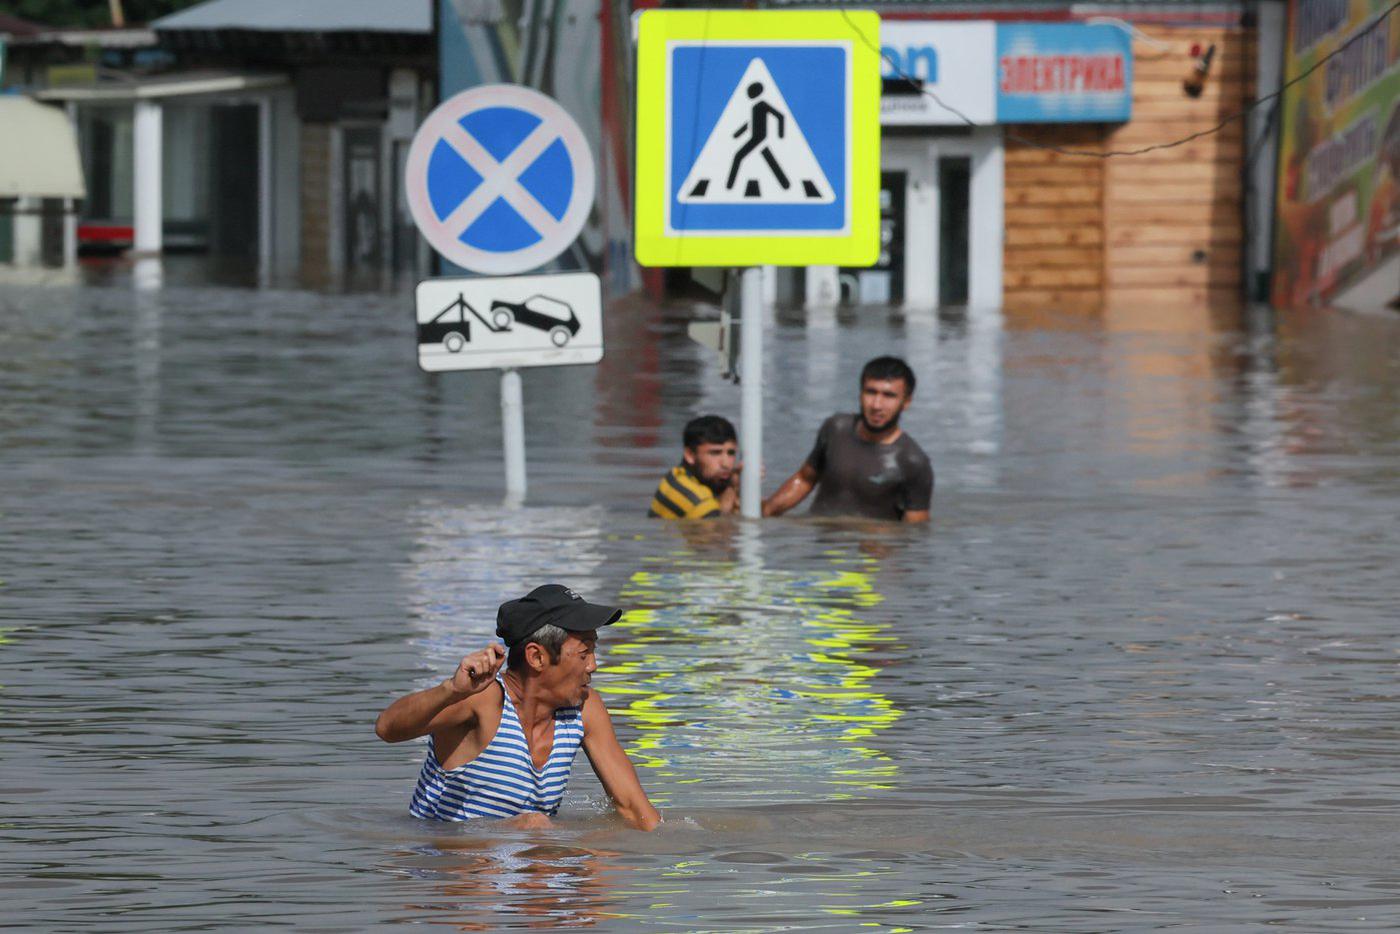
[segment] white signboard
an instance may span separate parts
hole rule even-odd
[[[883,20],[881,24],[882,76],[885,82],[881,103],[881,123],[885,125],[967,125],[967,120],[979,126],[996,124],[996,24],[992,22],[928,22]],[[919,80],[921,88],[899,78],[907,75]],[[957,111],[938,105],[933,96]]]
[[[429,372],[599,363],[603,355],[601,283],[595,274],[582,273],[500,278],[445,278],[422,281],[415,292],[419,366]]]

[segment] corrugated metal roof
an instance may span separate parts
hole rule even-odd
[[[86,193],[75,132],[66,114],[61,110],[21,96],[0,96],[0,123],[7,131],[0,135],[0,197],[85,198]]]
[[[206,31],[239,30],[278,32],[376,32],[430,34],[432,29],[432,0],[210,0],[157,20],[150,25],[157,31]]]
[[[36,97],[43,101],[132,101],[140,99],[159,99],[204,94],[230,93],[271,88],[288,83],[284,74],[227,71],[222,69],[180,72],[142,77],[123,76],[122,80],[106,81],[96,84],[53,87],[36,92]]]

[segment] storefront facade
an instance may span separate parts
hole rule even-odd
[[[1291,2],[1285,77],[1298,80],[1284,94],[1281,124],[1273,301],[1277,307],[1331,306],[1361,310],[1400,309],[1400,15],[1385,15],[1390,5],[1379,0],[1330,0],[1308,3]]]
[[[1282,6],[1271,1],[1262,4],[1218,3],[1007,4],[922,2],[879,6],[885,75],[882,109],[882,254],[876,268],[778,270],[775,294],[779,302],[1000,310],[1013,320],[1052,314],[1154,316],[1181,326],[1184,308],[1207,314],[1238,310],[1244,302],[1247,199],[1269,194],[1245,173],[1247,153],[1260,146],[1258,165],[1273,149],[1265,124],[1251,146],[1242,114],[1254,98],[1261,53],[1253,8]]]
[[[886,17],[881,30],[884,88],[882,103],[882,255],[875,269],[845,271],[843,297],[849,301],[917,307],[964,306],[993,309],[1002,305],[1005,214],[1005,128],[1008,124],[1125,122],[1131,113],[1132,50],[1126,33],[1112,26],[1070,23],[1030,24],[983,21],[947,21]]]
[[[87,34],[70,30],[40,30],[26,40],[21,67],[10,69],[11,86],[65,111],[76,133],[88,188],[79,208],[69,253],[134,255],[150,260],[171,254],[195,254],[201,274],[246,284],[302,284],[314,287],[381,288],[416,281],[428,268],[428,250],[412,225],[400,181],[409,141],[436,94],[431,0],[413,0],[394,7],[326,2],[279,9],[247,0],[208,0],[152,23],[149,29],[104,32],[102,66],[72,62]]]

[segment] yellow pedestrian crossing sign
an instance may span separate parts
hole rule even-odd
[[[879,145],[880,85],[879,16],[873,12],[652,10],[641,13],[638,37],[637,152],[635,238],[636,259],[644,266],[873,265],[879,254]]]

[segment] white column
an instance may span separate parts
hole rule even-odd
[[[911,309],[935,309],[939,305],[940,234],[941,193],[938,182],[938,150],[932,145],[921,151],[921,159],[910,167],[907,177],[904,219],[904,286],[903,307]]]
[[[834,266],[808,266],[805,270],[805,296],[804,306],[809,309],[835,308],[840,302],[840,289],[838,268]]]
[[[527,486],[526,475],[522,380],[518,370],[506,369],[501,372],[501,396],[502,428],[506,483],[506,502],[510,505],[519,505],[525,497]]]
[[[16,199],[13,220],[13,263],[16,267],[25,268],[39,267],[42,262],[42,234],[41,199],[32,197],[21,197]]]
[[[740,370],[741,404],[740,452],[745,466],[740,479],[741,514],[749,518],[757,518],[761,515],[763,451],[763,274],[760,268],[753,267],[742,270],[740,289]]]
[[[64,208],[63,225],[63,265],[66,270],[76,266],[78,241],[77,233],[79,200],[75,199],[65,199],[63,203]],[[70,101],[65,106],[65,112],[74,133],[74,138],[80,140],[78,120],[77,105]]]
[[[162,163],[162,109],[160,103],[141,100],[136,102],[134,110],[134,176],[133,193],[135,226],[134,237],[134,250],[139,254],[159,254],[162,249],[163,204],[162,199],[163,168]]]
[[[63,199],[63,268],[70,269],[76,266],[78,241],[77,231],[78,223],[78,201],[74,199]]]
[[[1000,128],[976,129],[979,144],[972,160],[972,176],[970,181],[969,314],[992,324],[999,324],[1003,285],[1004,205],[1004,152]]]
[[[160,259],[154,256],[138,256],[132,267],[132,285],[138,291],[150,291],[159,290],[163,285],[163,271]]]

